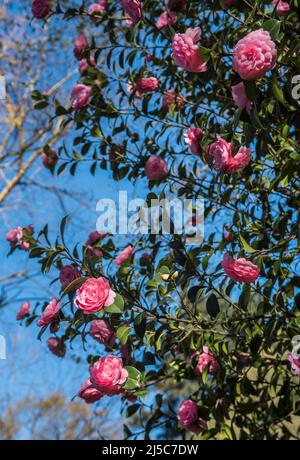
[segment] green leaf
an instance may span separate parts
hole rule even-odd
[[[63,243],[64,241],[64,235],[65,229],[69,216],[67,215],[65,216],[64,216],[61,222],[60,227],[60,232]]]
[[[141,376],[141,372],[139,370],[132,366],[125,366],[126,371],[127,369],[128,374],[128,378],[139,381]]]
[[[141,405],[137,403],[132,405],[131,405],[127,408],[126,415],[128,417],[132,416],[133,415],[138,411],[141,406]]]
[[[246,94],[249,100],[254,102],[256,100],[256,96],[257,92],[255,82],[253,81],[246,81],[244,82]]]
[[[132,329],[130,326],[122,326],[118,328],[116,334],[118,338],[122,344],[126,344],[128,339],[128,336],[130,332]]]
[[[108,313],[117,314],[121,314],[122,312],[122,310],[114,304],[110,305],[112,306],[106,307],[105,306],[105,311]]]
[[[273,75],[271,82],[271,88],[274,95],[277,100],[282,103],[285,103],[285,99],[283,91],[280,86],[278,81],[275,75]]]
[[[127,389],[134,389],[140,386],[141,374],[139,370],[131,366],[126,366],[125,369],[127,370],[128,374],[128,378],[125,383],[125,384],[122,388],[126,390]]]
[[[187,294],[188,299],[193,303],[196,301],[197,295],[199,291],[201,288],[201,286],[194,286],[190,288]]]
[[[213,318],[217,316],[220,311],[218,300],[215,294],[212,293],[208,298],[206,304],[206,309],[209,315]]]
[[[271,36],[272,39],[275,40],[277,39],[280,33],[281,22],[279,20],[275,19],[272,19],[265,21],[262,26],[263,26],[263,29],[269,32]]]
[[[257,251],[249,245],[244,238],[240,235],[239,236],[240,240],[244,250],[248,253],[253,253]]]
[[[123,297],[119,294],[117,294],[114,301],[114,305],[116,305],[122,312],[124,309],[124,301]]]

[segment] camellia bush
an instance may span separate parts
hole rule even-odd
[[[58,296],[32,308],[27,301],[18,313],[18,319],[38,330],[39,339],[49,333],[48,348],[59,357],[63,357],[70,346],[94,343],[93,354],[86,352],[86,381],[78,383],[78,396],[88,403],[118,395],[127,414],[138,428],[136,432],[125,426],[125,438],[167,436],[188,439],[300,439],[300,359],[297,346],[300,333],[299,289],[300,285],[298,244],[300,131],[299,101],[300,95],[300,1],[215,0],[191,1],[104,0],[89,2],[34,0],[32,6],[34,21],[69,21],[81,20],[80,32],[74,38],[74,65],[78,60],[79,76],[67,106],[35,89],[32,95],[37,110],[52,109],[54,119],[60,116],[62,125],[72,127],[73,139],[56,150],[50,145],[44,145],[43,164],[55,174],[76,174],[82,163],[90,162],[90,174],[112,174],[112,181],[136,181],[149,189],[146,201],[173,197],[205,200],[205,236],[202,242],[188,245],[185,233],[131,235],[123,247],[116,243],[116,235],[95,229],[74,247],[69,248],[67,218],[63,219],[56,241],[50,241],[47,224],[40,231],[29,226],[15,228],[6,235],[12,250],[24,250],[40,264],[42,272],[53,274]],[[101,46],[93,36],[101,32]]]

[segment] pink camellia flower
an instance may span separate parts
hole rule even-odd
[[[215,357],[210,351],[208,347],[204,345],[203,349],[203,353],[199,355],[199,356],[195,371],[196,374],[201,374],[204,372],[205,368],[209,366],[208,371],[210,374],[214,374],[218,372],[219,370],[219,366]]]
[[[290,7],[289,3],[281,0],[273,0],[272,3],[272,5],[276,7],[276,14],[279,16],[286,16],[290,9]]]
[[[91,328],[90,326],[89,334],[98,342],[103,345],[111,347],[115,344],[116,336],[114,332],[107,322],[103,320],[93,320],[91,323]]]
[[[116,294],[111,288],[108,282],[105,278],[101,277],[99,278],[91,278],[86,281],[76,292],[75,305],[82,310],[87,314],[95,313],[104,307],[107,307],[113,304]]]
[[[232,96],[236,106],[242,109],[246,108],[248,115],[252,109],[253,103],[248,99],[245,88],[244,81],[232,86]]]
[[[51,323],[58,317],[61,305],[59,301],[56,299],[54,297],[46,307],[37,323],[37,326],[41,327],[47,325]]]
[[[119,254],[115,260],[115,264],[119,266],[127,260],[131,258],[134,253],[135,249],[133,246],[128,246]]]
[[[145,174],[148,179],[152,181],[157,181],[165,179],[168,175],[168,166],[164,159],[155,155],[151,155],[149,159],[147,161],[145,167]]]
[[[104,258],[103,257],[103,253],[102,250],[96,247],[91,246],[87,246],[87,252],[90,257],[94,257],[100,259]]]
[[[77,60],[79,60],[81,59],[84,52],[89,47],[88,42],[85,36],[84,35],[80,35],[75,39],[74,50],[74,55]]]
[[[46,17],[50,12],[49,0],[34,0],[32,4],[32,10],[33,16],[37,19],[42,19]]]
[[[91,245],[95,243],[104,239],[108,234],[109,233],[103,230],[99,231],[97,231],[97,230],[90,233],[88,238],[86,242],[86,245]]]
[[[45,168],[50,169],[54,167],[55,167],[59,158],[57,153],[55,149],[51,148],[49,153],[43,152],[41,156],[42,163]]]
[[[54,337],[52,337],[47,340],[47,344],[48,348],[52,353],[58,357],[64,357],[66,353],[66,346],[61,339]]]
[[[164,94],[163,99],[163,108],[168,109],[170,105],[175,104],[176,100],[176,92],[171,90],[167,90]]]
[[[227,254],[225,254],[222,262],[222,266],[225,272],[229,277],[238,282],[251,282],[255,281],[258,277],[260,273],[260,269],[255,265],[251,262],[243,258],[238,259],[234,260],[232,257]]]
[[[248,34],[243,39],[239,40],[234,49],[233,54],[233,68],[240,76],[243,80],[251,80],[258,79],[264,76],[266,72],[273,69],[276,65],[277,51],[275,43],[271,39],[269,32],[262,29],[259,29]]]
[[[95,387],[106,395],[111,396],[120,393],[122,386],[126,381],[128,377],[128,372],[123,366],[122,359],[112,355],[108,355],[99,359],[95,364],[90,367],[91,382]]]
[[[134,90],[135,92],[135,97],[137,98],[141,98],[141,95],[155,91],[158,88],[159,84],[158,80],[154,77],[149,77],[151,78],[142,78],[138,80],[134,83],[130,82],[126,85],[126,90],[130,95]]]
[[[88,11],[88,15],[92,16],[91,17],[91,20],[95,23],[99,20],[99,16],[101,16],[105,11],[107,7],[107,1],[105,0],[99,0],[99,2],[98,3],[94,3],[89,7]]]
[[[201,34],[200,28],[196,28],[194,29],[190,28],[183,34],[177,33],[174,37],[172,43],[172,50],[173,48],[172,56],[176,64],[177,65],[191,72],[205,72],[207,68],[197,44],[200,38]]]
[[[185,12],[187,7],[186,0],[170,0],[168,6],[169,10],[172,11],[176,11]]]
[[[93,247],[93,243],[94,244],[104,239],[108,234],[108,232],[104,231],[94,231],[89,234],[89,235],[88,239],[85,244],[87,247],[89,255],[93,257],[96,257],[101,259],[103,256],[102,250],[97,247]]]
[[[188,129],[188,131],[184,134],[184,138],[185,142],[191,149],[194,154],[199,155],[201,154],[200,143],[200,141],[202,137],[202,132],[201,128],[194,128],[192,127]]]
[[[13,248],[18,248],[27,251],[30,249],[30,245],[26,240],[26,234],[27,232],[30,236],[34,233],[34,229],[32,226],[22,227],[19,226],[15,228],[6,233],[6,240],[11,244],[9,245]]]
[[[126,17],[128,26],[133,26],[139,22],[142,19],[143,15],[142,9],[141,0],[120,0],[122,6],[125,12]]]
[[[207,427],[206,423],[203,419],[198,416],[198,410],[197,405],[194,401],[190,400],[185,400],[180,404],[177,417],[178,420],[181,425],[188,430],[196,434],[203,432]]]
[[[227,7],[229,7],[235,4],[236,2],[236,0],[224,0],[224,5]]]
[[[300,358],[296,353],[292,352],[291,354],[290,352],[287,358],[291,365],[293,373],[297,376],[300,377]]]
[[[172,104],[176,105],[176,108],[180,110],[181,109],[184,107],[184,101],[181,95],[180,94],[176,94],[176,92],[172,90],[167,90],[164,94],[163,99],[163,103],[162,105],[164,109],[168,109]]]
[[[233,235],[231,231],[226,231],[224,234],[224,240],[228,242],[232,241],[233,239]]]
[[[22,227],[19,226],[15,228],[6,233],[6,240],[10,243],[11,247],[13,247],[17,246],[17,244],[21,242],[23,238],[23,231]]]
[[[164,11],[159,17],[156,24],[157,26],[157,28],[161,29],[166,27],[169,26],[176,24],[177,20],[177,16],[176,16],[175,12],[171,11]]]
[[[136,95],[138,95],[138,97],[142,94],[143,94],[155,91],[159,86],[159,83],[157,79],[158,78],[152,77],[148,78],[142,78],[137,80],[135,84],[136,88]]]
[[[81,75],[87,72],[89,66],[95,67],[96,66],[96,62],[93,56],[90,56],[89,62],[86,58],[82,58],[78,67],[78,69]]]
[[[81,274],[77,267],[74,265],[66,265],[61,268],[59,278],[63,288],[65,288],[76,279],[80,278]]]
[[[92,88],[89,86],[82,84],[77,84],[72,91],[71,95],[71,99],[72,107],[73,109],[77,110],[88,105],[92,92]]]
[[[84,382],[79,391],[78,396],[82,399],[87,403],[90,404],[95,402],[99,400],[103,395],[103,393],[94,387],[89,379],[85,381]]]
[[[206,152],[208,152],[213,168],[218,171],[224,173],[232,173],[241,171],[249,164],[251,156],[251,152],[249,148],[245,147],[240,147],[237,154],[233,157],[232,155],[233,151],[233,144],[224,140],[221,136],[217,136],[217,140],[206,148]]]
[[[25,301],[22,305],[18,312],[17,311],[16,319],[19,321],[28,316],[29,316],[30,312],[30,303],[27,301]]]

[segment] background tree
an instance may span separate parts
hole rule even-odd
[[[203,439],[290,439],[299,437],[299,385],[300,363],[292,342],[299,330],[298,221],[299,194],[297,168],[299,157],[299,102],[293,97],[291,81],[299,71],[299,0],[290,1],[285,16],[270,2],[238,1],[229,7],[223,1],[172,1],[164,4],[164,17],[161,2],[125,0],[105,2],[93,17],[84,1],[78,9],[52,1],[52,11],[66,20],[76,20],[79,16],[97,31],[98,26],[106,37],[104,46],[93,39],[76,41],[77,56],[87,62],[87,69],[72,92],[72,106],[56,105],[56,116],[64,118],[63,126],[72,125],[77,131],[72,148],[61,146],[58,174],[67,169],[74,175],[84,162],[91,162],[91,174],[110,167],[114,179],[147,180],[151,191],[146,199],[170,197],[205,199],[205,240],[200,244],[188,246],[185,235],[145,235],[130,240],[136,250],[129,247],[117,261],[117,271],[111,263],[119,251],[112,237],[97,234],[76,246],[67,243],[66,219],[62,220],[59,238],[50,242],[47,226],[37,235],[24,234],[24,241],[30,245],[30,258],[37,258],[43,271],[56,277],[65,265],[72,267],[73,281],[61,287],[60,301],[43,310],[40,337],[49,329],[56,335],[58,355],[70,342],[89,346],[88,323],[104,319],[109,330],[115,331],[117,339],[111,344],[101,338],[108,354],[87,353],[87,372],[90,364],[90,387],[107,395],[119,393],[126,399],[138,398],[126,411],[140,421],[141,431],[134,432],[125,426],[125,437],[158,436],[161,426],[182,437],[187,432]],[[178,407],[166,404],[169,389],[178,385],[186,389],[185,405],[181,406],[177,420]],[[34,96],[42,106],[51,102],[52,98],[36,92]],[[25,324],[30,325],[40,312],[37,305]],[[113,369],[113,377],[104,370],[108,365]],[[122,359],[117,358],[121,344]]]

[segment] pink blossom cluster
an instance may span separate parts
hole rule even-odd
[[[83,56],[84,52],[89,48],[89,45],[87,39],[84,35],[80,35],[75,39],[74,48],[74,55],[77,60],[80,60]]]
[[[86,379],[83,383],[79,391],[78,396],[84,400],[87,404],[91,404],[99,400],[103,395],[103,393],[95,388],[92,384],[90,379]]]
[[[201,35],[200,28],[194,28],[196,29],[188,28],[184,34],[179,33],[175,34],[172,43],[172,54],[175,64],[182,68],[183,68],[190,72],[195,72],[199,73],[204,72],[207,70],[206,62],[204,61],[199,48],[198,43],[200,39]]]
[[[66,352],[66,346],[62,340],[56,337],[50,337],[47,341],[47,345],[49,350],[56,356],[62,358],[65,356]]]
[[[250,33],[240,40],[239,40],[234,49],[233,54],[233,67],[243,80],[254,80],[263,77],[267,71],[271,70],[276,66],[277,51],[275,43],[271,39],[269,32],[262,29],[259,29]]]
[[[89,104],[92,93],[92,89],[91,87],[84,84],[77,84],[73,89],[71,93],[71,100],[72,108],[76,110],[78,110],[82,108],[87,106]]]
[[[59,278],[63,288],[65,288],[70,285],[73,281],[81,277],[81,274],[78,268],[74,265],[66,265],[61,268]]]
[[[114,331],[108,323],[104,320],[92,320],[90,328],[89,333],[94,340],[95,340],[99,343],[104,345],[108,347],[112,347],[114,344],[116,340],[116,335]]]
[[[86,314],[90,314],[95,313],[104,307],[107,307],[113,304],[116,294],[111,288],[108,281],[103,277],[98,278],[91,278],[84,282],[80,288],[76,292],[75,304],[79,309],[83,310]]]
[[[90,15],[92,22],[96,23],[99,19],[99,15],[100,17],[106,10],[108,5],[106,0],[99,0],[98,3],[94,3],[91,5],[90,6],[88,10],[88,14]]]
[[[100,259],[104,256],[101,250],[98,246],[97,244],[105,238],[108,234],[106,231],[94,231],[90,233],[88,238],[85,244],[89,255],[92,257],[95,257]]]
[[[90,56],[89,61],[87,58],[83,58],[81,59],[79,64],[78,69],[81,75],[85,74],[88,71],[89,67],[89,66],[94,67],[96,66],[96,62],[94,57],[92,56]]]
[[[125,12],[125,14],[127,21],[128,26],[132,27],[136,24],[143,18],[143,14],[141,0],[120,0],[120,2]]]
[[[19,321],[29,316],[31,310],[30,305],[31,304],[27,301],[25,301],[20,308],[17,313],[16,318]]]
[[[27,240],[27,237],[31,237],[32,236],[34,232],[34,228],[32,226],[22,227],[18,226],[6,233],[6,239],[10,244],[11,248],[16,249],[14,248],[18,248],[22,250],[27,251],[30,249],[30,244]]]
[[[195,352],[197,353],[193,354],[198,356],[197,366],[196,364],[195,373],[201,375],[207,367],[210,374],[216,374],[219,370],[219,366],[217,361],[214,355],[212,354],[207,346],[203,346],[203,353],[199,354],[199,352]]]
[[[50,0],[34,0],[32,3],[32,12],[33,16],[37,19],[43,19],[49,15],[50,11]]]
[[[157,26],[157,28],[161,29],[165,28],[169,26],[175,25],[177,21],[177,16],[175,12],[173,11],[164,11],[159,17],[156,24]]]
[[[156,77],[147,77],[149,78],[143,77],[145,78],[141,78],[137,79],[135,83],[128,83],[126,87],[127,92],[130,94],[134,91],[135,91],[135,97],[140,98],[142,94],[153,92],[159,87],[159,83]]]
[[[181,426],[193,433],[198,434],[206,430],[207,426],[205,420],[198,415],[198,409],[197,405],[194,401],[190,400],[185,400],[180,404],[178,412],[177,418]]]
[[[148,179],[152,181],[158,181],[166,179],[168,175],[169,170],[167,164],[163,158],[155,155],[151,155],[149,159],[147,161],[145,167],[145,174]]]
[[[51,148],[50,148],[48,152],[42,152],[41,158],[43,166],[48,169],[50,169],[54,168],[57,163],[59,158],[57,153],[55,149]]]
[[[128,246],[119,254],[115,260],[115,264],[119,266],[120,265],[124,263],[124,262],[132,257],[135,251],[135,248],[132,246]]]
[[[200,127],[190,127],[184,135],[184,139],[186,144],[190,147],[191,150],[194,154],[199,155],[201,154],[200,142],[202,138],[203,133]]]
[[[37,326],[42,327],[46,326],[50,324],[56,320],[58,318],[61,306],[61,303],[55,298],[53,298],[43,311],[41,316],[37,323]]]
[[[273,6],[276,7],[276,14],[279,16],[283,16],[287,15],[290,10],[290,4],[287,2],[280,0],[273,0],[272,3]]]
[[[162,105],[164,109],[169,109],[170,106],[173,105],[179,110],[181,110],[184,106],[185,104],[183,99],[181,95],[172,90],[167,90],[164,94],[163,99],[163,103]]]
[[[255,281],[259,277],[260,271],[259,267],[244,258],[234,259],[229,255],[225,254],[222,262],[222,266],[226,274],[235,281],[240,282],[247,283]]]
[[[128,372],[123,366],[123,360],[113,355],[107,355],[109,356],[102,357],[90,367],[90,378],[83,383],[79,391],[78,396],[83,399],[89,404],[94,403],[104,396],[111,396],[119,394],[124,394],[122,387],[125,383],[128,377]]]
[[[294,352],[291,353],[290,352],[287,358],[291,366],[293,372],[296,376],[300,377],[300,357]]]
[[[237,84],[232,86],[231,91],[232,89],[232,96],[236,106],[241,109],[246,109],[246,110],[248,114],[252,111],[253,104],[248,98],[246,92],[244,82],[241,82]]]
[[[251,152],[249,148],[245,147],[240,147],[236,155],[233,157],[233,144],[230,142],[228,142],[220,136],[217,136],[217,140],[206,148],[209,158],[213,168],[218,171],[222,173],[233,173],[242,171],[245,167],[249,164],[251,156]]]
[[[99,360],[90,367],[90,380],[93,386],[103,394],[108,396],[112,396],[121,393],[122,387],[125,383],[128,377],[128,371],[123,367],[123,363],[122,359],[117,357],[113,355],[109,355],[99,359]]]

